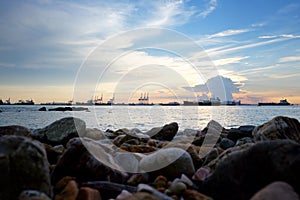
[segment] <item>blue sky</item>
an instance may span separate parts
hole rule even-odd
[[[300,0],[261,0],[243,1],[235,0],[139,1],[64,1],[39,0],[35,1],[0,1],[0,99],[6,99],[10,97],[15,101],[22,98],[26,99],[33,98],[36,102],[59,101],[67,101],[73,98],[74,82],[81,66],[89,57],[94,50],[106,41],[128,31],[140,28],[166,28],[184,35],[204,49],[219,75],[224,76],[226,90],[233,93],[233,99],[240,99],[244,102],[253,103],[260,101],[277,101],[283,97],[287,98],[293,103],[300,103],[300,90],[298,85],[300,78]],[[184,63],[168,53],[157,52],[149,51],[135,51],[112,68],[124,77],[123,81],[139,82],[138,78],[119,69],[127,65],[150,65],[154,63],[168,66],[179,73],[175,66],[180,66]],[[194,78],[187,73],[178,87],[185,88],[184,81],[190,82],[189,88],[199,88],[212,77],[208,76],[203,80],[190,81]],[[108,100],[115,91],[108,76],[103,82],[100,89],[96,89],[97,93],[103,93]],[[157,95],[161,94],[160,98],[167,98],[167,92],[163,89],[156,88]],[[191,60],[197,56],[199,52],[192,52],[195,54],[185,55],[184,59]],[[95,95],[95,88],[99,86],[93,86],[85,98]],[[136,38],[126,42],[131,48],[138,42]],[[137,92],[152,90],[143,86],[137,88]],[[198,90],[197,95],[212,95],[203,90]],[[177,95],[186,95],[177,91]],[[162,80],[169,77],[162,76]]]

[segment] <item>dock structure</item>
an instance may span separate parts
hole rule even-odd
[[[137,100],[139,100],[139,104],[149,104],[149,93],[143,93],[145,94],[141,93],[141,95],[139,99]]]

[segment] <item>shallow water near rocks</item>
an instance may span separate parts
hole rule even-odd
[[[218,122],[226,128],[237,127],[243,125],[259,125],[268,121],[277,116],[287,116],[300,120],[300,106],[288,106],[284,107],[276,106],[265,107],[253,106],[214,106],[210,107],[192,106],[83,106],[88,108],[90,112],[82,111],[68,111],[64,112],[58,111],[57,112],[51,111],[37,111],[42,105],[24,106],[8,105],[10,106],[0,106],[0,126],[11,125],[19,125],[34,129],[44,127],[57,120],[66,117],[73,116],[83,119],[89,128],[97,128],[103,130],[110,129],[115,130],[121,128],[137,128],[142,131],[146,131],[154,127],[158,127],[171,122],[178,122],[180,130],[188,129],[201,129],[205,127],[210,120],[214,120]],[[47,109],[59,106],[46,106]]]

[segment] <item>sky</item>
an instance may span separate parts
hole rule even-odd
[[[196,95],[202,98],[219,97],[223,100],[240,100],[244,103],[255,103],[263,101],[277,101],[286,97],[290,102],[296,104],[300,103],[300,14],[300,0],[253,0],[249,1],[231,0],[194,0],[113,1],[63,1],[41,0],[15,1],[0,1],[0,99],[4,100],[10,98],[14,102],[20,99],[32,99],[37,103],[46,102],[85,101],[96,96],[103,94],[105,100],[109,100],[114,94],[117,102],[136,102],[141,93],[149,93],[153,101],[173,101],[192,100]]]

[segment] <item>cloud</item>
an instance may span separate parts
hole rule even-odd
[[[293,39],[300,38],[300,35],[286,34],[282,34],[280,35],[267,35],[259,36],[260,39],[266,39],[281,38],[286,38]]]
[[[199,13],[199,16],[203,18],[205,18],[215,10],[218,4],[217,0],[209,0],[206,6],[206,9],[203,11]]]
[[[200,84],[196,85],[193,87],[183,87],[187,90],[196,92],[209,93],[213,96],[215,97],[219,97],[222,101],[232,100],[233,98],[232,94],[235,93],[240,93],[240,89],[239,88],[243,85],[235,82],[228,78],[221,76],[216,76],[207,80],[204,84]]]
[[[238,63],[242,60],[249,58],[249,56],[246,56],[242,57],[234,57],[226,58],[215,60],[213,60],[213,63],[217,66],[221,66],[230,64],[234,64]]]
[[[6,63],[0,62],[0,67],[14,67],[17,66],[13,63]]]
[[[210,39],[213,38],[222,37],[226,37],[239,34],[248,32],[251,30],[247,29],[231,29],[227,30],[217,33],[210,35],[209,35],[206,37]]]
[[[291,62],[295,62],[300,61],[300,56],[287,56],[289,57],[284,57],[280,58],[278,62],[281,63]]]

